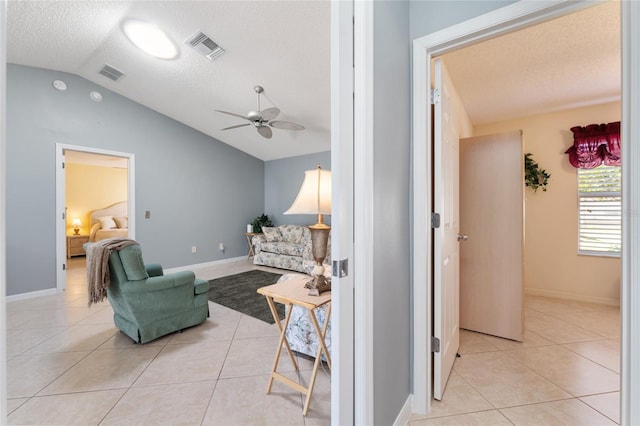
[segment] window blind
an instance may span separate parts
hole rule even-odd
[[[579,223],[579,253],[584,254],[613,255],[619,255],[621,247],[621,173],[620,166],[601,166],[591,169],[578,169]]]

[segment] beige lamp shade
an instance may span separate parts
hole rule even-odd
[[[76,218],[72,220],[72,226],[75,227],[80,227],[81,225],[81,220],[77,218]]]
[[[284,214],[331,214],[331,170],[322,170],[319,164],[317,169],[305,171],[305,176],[302,185],[296,198],[291,206]]]

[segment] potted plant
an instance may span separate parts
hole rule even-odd
[[[540,186],[545,193],[547,190],[546,186],[551,175],[547,173],[545,169],[541,169],[537,162],[536,162],[531,158],[532,154],[527,152],[524,159],[525,163],[525,185],[532,188],[535,193]]]
[[[262,227],[265,226],[269,227],[273,226],[273,224],[268,215],[263,214],[260,216],[256,217],[252,223],[251,224],[253,227],[253,232],[256,233],[261,233],[262,231]]]

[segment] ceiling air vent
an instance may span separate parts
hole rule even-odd
[[[99,71],[99,75],[100,74],[114,81],[119,81],[125,74],[121,71],[109,65],[105,64]]]
[[[205,34],[199,31],[184,42],[206,57],[211,60],[213,60],[225,53],[226,51],[222,48],[215,42]]]

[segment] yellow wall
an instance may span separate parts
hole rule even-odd
[[[89,213],[93,210],[102,208],[118,202],[127,200],[127,169],[75,164],[66,164],[66,196],[67,218],[67,234],[74,234],[71,223],[74,218],[80,218],[82,222],[80,233],[88,235],[90,230]]]
[[[568,163],[568,157],[564,152],[573,142],[573,136],[569,129],[574,126],[583,126],[596,123],[606,123],[620,120],[621,106],[619,102],[605,104],[522,118],[486,125],[474,126],[474,136],[478,136],[520,129],[523,130],[525,152],[531,152],[535,161],[551,175],[547,192],[536,191],[526,188],[525,227],[525,291],[530,294],[612,304],[619,304],[621,267],[620,258],[612,258],[578,255],[577,181],[576,170]]]

